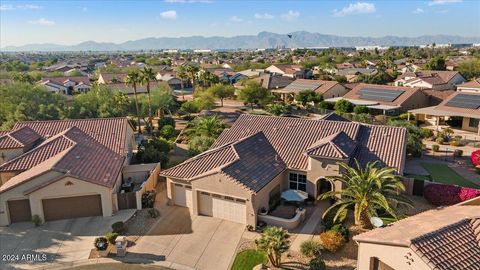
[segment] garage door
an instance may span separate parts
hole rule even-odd
[[[209,194],[205,192],[201,192],[199,198],[199,212],[200,214],[214,217],[231,221],[239,223],[246,224],[246,207],[245,200],[237,199],[231,197],[218,195],[219,194]]]
[[[45,221],[50,221],[55,220],[77,218],[83,217],[98,216],[102,216],[103,214],[102,210],[101,195],[89,195],[87,196],[80,196],[61,198],[50,199],[46,199],[42,200]]]
[[[191,209],[192,205],[192,190],[191,186],[178,184],[174,184],[174,201],[175,205],[179,206],[188,207]]]
[[[28,199],[25,199],[21,200],[16,200],[8,201],[8,208],[10,219],[10,223],[23,222],[31,221],[32,217],[31,213],[30,204]]]

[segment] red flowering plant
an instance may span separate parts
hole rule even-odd
[[[479,174],[480,172],[480,150],[473,151],[470,158],[473,165],[476,169]]]
[[[456,204],[476,197],[480,196],[480,190],[476,189],[456,186],[452,185],[436,184],[430,184],[424,187],[424,197],[431,203],[438,206],[444,206]]]

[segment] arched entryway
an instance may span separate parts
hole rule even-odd
[[[334,191],[334,187],[332,182],[331,181],[324,178],[321,178],[317,180],[316,185],[316,196],[317,198],[324,193],[331,191]]]

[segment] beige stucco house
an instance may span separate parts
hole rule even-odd
[[[294,101],[296,95],[300,92],[306,90],[310,90],[322,95],[326,99],[330,98],[341,97],[346,94],[349,90],[341,84],[335,81],[316,80],[298,79],[292,82],[284,88],[280,89],[273,89],[271,92],[280,96],[282,100],[287,101]]]
[[[353,238],[358,245],[357,270],[395,270],[399,269],[406,270],[455,270],[480,269],[480,196],[469,201],[453,206],[435,209],[398,221],[389,226],[378,228],[356,236]]]
[[[129,163],[134,145],[134,131],[126,118],[111,118],[107,119],[92,119],[49,121],[20,122],[15,125],[12,132],[6,133],[0,137],[0,153],[5,154],[8,158],[2,160],[0,167],[0,225],[4,226],[16,222],[30,221],[33,215],[38,215],[43,221],[90,216],[110,216],[118,210],[116,197],[122,183],[122,170]],[[12,148],[7,148],[15,140],[23,139],[23,144],[31,146],[16,149],[14,156]]]
[[[342,189],[341,183],[332,183],[324,177],[341,174],[337,161],[352,164],[357,160],[363,165],[372,160],[380,160],[384,166],[396,167],[398,173],[402,175],[406,151],[406,129],[384,126],[372,126],[346,121],[316,120],[250,115],[241,115],[231,128],[224,131],[209,150],[161,173],[167,180],[168,198],[171,204],[188,207],[192,215],[202,215],[211,216],[253,226],[257,225],[257,215],[262,208],[268,211],[273,203],[280,198],[281,192],[290,189],[306,191],[313,200],[326,191]]]

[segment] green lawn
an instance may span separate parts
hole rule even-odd
[[[250,270],[255,266],[262,263],[265,264],[269,261],[265,253],[261,251],[257,251],[252,249],[247,249],[237,254],[237,255],[232,266],[231,270]]]
[[[457,185],[462,187],[479,188],[478,186],[468,180],[465,179],[447,166],[443,164],[425,163],[420,164],[429,172],[431,177],[434,182]]]

